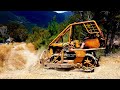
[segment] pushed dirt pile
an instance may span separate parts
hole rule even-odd
[[[9,70],[18,70],[25,69],[27,70],[33,67],[37,64],[38,58],[37,52],[36,52],[34,47],[31,43],[25,44],[27,43],[15,43],[13,44],[8,44],[10,45],[5,44],[0,46],[1,51],[0,52],[0,66],[2,69],[3,70],[4,68],[4,71]]]

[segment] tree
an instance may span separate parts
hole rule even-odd
[[[42,46],[44,45],[44,46],[48,45],[49,41],[50,35],[49,31],[44,28],[43,28],[36,26],[32,28],[32,32],[34,33],[28,35],[28,37],[26,41],[27,42],[32,42],[34,45],[36,49],[38,49]]]
[[[74,13],[73,16],[71,16],[70,20],[73,22],[77,22],[89,20],[93,20],[92,19],[94,15],[95,14],[91,11],[71,11]]]
[[[115,35],[118,31],[119,25],[119,21],[120,19],[117,18],[120,18],[116,16],[120,15],[120,10],[116,10],[112,11],[96,11],[94,12],[95,16],[94,19],[95,19],[100,23],[102,23],[103,27],[108,31],[105,33],[107,38],[107,44],[106,42],[107,46],[105,53],[107,54],[111,52],[112,52],[113,46],[113,40],[115,36]]]
[[[13,38],[14,38],[15,41],[20,42],[25,41],[27,39],[28,31],[24,25],[14,21],[15,22],[10,22],[7,24],[8,30],[8,35]]]
[[[16,31],[16,35],[14,36],[17,38],[14,38],[18,41],[20,41],[21,42],[26,40],[28,36],[28,32],[26,28],[22,25],[20,26],[19,27]],[[18,40],[18,39],[19,39],[20,40]]]
[[[51,21],[50,23],[49,21],[48,28],[48,29],[51,35],[52,36],[56,34],[57,34],[58,30],[58,24],[56,18],[56,16],[55,15]]]

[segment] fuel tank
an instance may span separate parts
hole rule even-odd
[[[85,40],[85,47],[94,48],[99,48],[100,47],[100,43],[98,38],[94,38],[96,39],[89,39]]]

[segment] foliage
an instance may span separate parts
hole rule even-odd
[[[32,42],[34,45],[36,49],[38,49],[43,45],[47,45],[48,43],[48,39],[50,36],[50,35],[49,31],[43,28],[36,26],[32,28],[32,34],[29,34],[27,39],[26,42]]]
[[[70,23],[68,22],[70,21],[66,20],[63,22],[58,24],[57,19],[56,21],[56,16],[53,17],[53,18],[49,23],[47,28],[44,28],[36,26],[32,28],[32,34],[28,34],[28,38],[27,38],[26,42],[32,42],[34,45],[36,49],[38,49],[42,46],[45,45],[43,46],[48,46],[49,43],[54,39],[55,39],[56,36],[63,30],[64,30],[64,28]],[[66,36],[65,38],[67,38]]]
[[[7,24],[8,31],[8,35],[13,38],[14,38],[15,41],[20,42],[25,41],[28,35],[28,31],[24,25],[17,22],[11,22]]]
[[[92,19],[94,15],[95,14],[91,11],[71,11],[75,14],[69,18],[69,21],[73,22],[77,22],[89,20],[93,20]]]
[[[0,43],[2,43],[4,39],[3,37],[0,37]]]
[[[52,20],[51,21],[50,23],[49,21],[48,28],[48,29],[51,35],[52,36],[56,34],[58,30],[58,24],[56,18],[56,16],[54,16]]]
[[[119,28],[120,24],[119,26],[120,19],[119,14],[120,16],[120,10],[115,10],[113,11],[95,11],[94,14],[95,14],[94,19],[96,19],[101,25],[102,23],[103,29],[104,27],[104,32],[107,39],[108,44],[107,45],[106,54],[109,53],[114,52],[113,43],[114,37],[115,39],[115,34],[119,32],[119,30],[120,26]]]

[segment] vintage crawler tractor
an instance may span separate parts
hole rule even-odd
[[[94,71],[94,68],[98,66],[99,66],[99,60],[96,56],[96,50],[105,49],[106,45],[105,46],[106,41],[101,30],[97,24],[96,21],[92,20],[90,21],[76,22],[69,25],[49,44],[48,49],[43,51],[40,57],[40,62],[44,67],[51,68],[59,69],[61,68],[68,69],[75,68],[79,68],[83,71]]]

